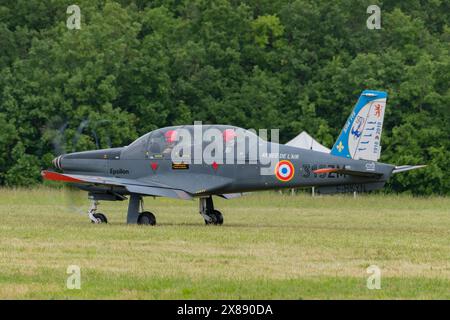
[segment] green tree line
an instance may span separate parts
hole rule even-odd
[[[159,127],[193,123],[196,119],[208,123],[230,124],[248,128],[279,128],[281,142],[285,142],[304,130],[330,148],[363,89],[386,90],[389,95],[382,141],[382,161],[397,164],[427,164],[428,168],[394,176],[387,190],[420,194],[450,194],[450,93],[449,89],[450,1],[402,0],[398,1],[352,0],[283,0],[190,0],[115,0],[15,0],[0,0],[0,184],[10,186],[40,184],[40,169],[49,167],[57,153],[101,147],[126,145],[142,134]],[[373,4],[381,7],[381,29],[369,30],[366,25],[368,6]],[[68,17],[67,6],[77,4],[81,11],[81,29],[69,29],[66,24]]]

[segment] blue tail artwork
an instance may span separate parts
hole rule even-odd
[[[331,151],[332,155],[348,158],[376,161],[380,158],[381,150],[381,136],[387,97],[387,93],[382,91],[365,90],[361,94],[354,108]]]

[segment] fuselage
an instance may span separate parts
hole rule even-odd
[[[371,161],[349,159],[311,150],[297,148],[273,142],[268,142],[256,137],[256,143],[252,146],[240,148],[238,143],[228,136],[231,131],[244,130],[236,127],[216,125],[218,126],[203,126],[203,134],[208,128],[224,138],[222,147],[211,150],[210,140],[206,142],[202,139],[198,144],[198,137],[185,145],[184,154],[174,159],[175,142],[172,135],[183,130],[193,133],[193,126],[168,127],[153,131],[141,137],[127,147],[80,152],[63,155],[54,160],[54,164],[65,173],[116,178],[140,184],[155,185],[183,190],[195,196],[216,195],[285,188],[297,188],[314,186],[330,192],[368,191],[372,185],[384,185],[390,176],[394,166]],[[360,177],[334,173],[314,173],[316,169],[331,168],[341,168],[345,166],[364,171],[368,166],[383,174],[379,177]],[[81,186],[82,189],[100,192],[106,189],[112,189],[119,194],[127,194],[126,188],[107,186]],[[252,134],[248,134],[250,140],[254,138]]]

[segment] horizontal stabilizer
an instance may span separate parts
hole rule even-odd
[[[314,190],[319,194],[326,194],[347,193],[351,193],[355,192],[360,193],[373,191],[378,190],[384,187],[385,183],[384,180],[380,182],[362,183],[348,184],[329,186],[324,186],[318,187]]]
[[[384,174],[377,172],[369,171],[365,171],[350,169],[345,167],[343,168],[324,168],[315,170],[312,172],[316,174],[333,173],[342,174],[354,176],[365,177],[369,177],[378,178],[382,176]]]
[[[392,172],[393,174],[407,171],[422,168],[427,166],[425,165],[405,165],[401,166],[396,166]]]

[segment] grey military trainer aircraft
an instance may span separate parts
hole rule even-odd
[[[407,165],[397,166],[378,162],[381,150],[381,137],[387,93],[378,91],[364,90],[360,96],[330,153],[326,153],[298,148],[264,140],[253,131],[226,125],[191,125],[162,128],[146,134],[126,147],[72,153],[59,156],[53,160],[53,166],[60,171],[41,171],[44,179],[68,182],[89,193],[92,205],[88,212],[92,223],[107,223],[107,216],[96,211],[99,201],[121,201],[129,198],[127,223],[153,225],[157,222],[154,214],[143,209],[143,197],[147,196],[183,199],[199,198],[199,211],[206,223],[221,225],[223,221],[222,213],[214,208],[212,195],[229,199],[251,191],[287,188],[315,187],[318,193],[327,194],[349,192],[364,192],[381,189],[392,174],[423,167],[423,165]]]

